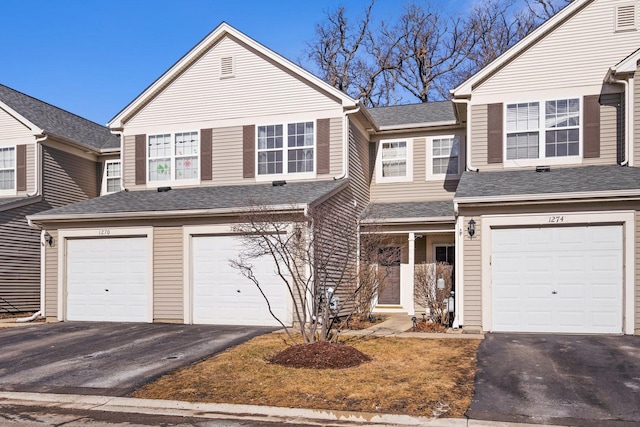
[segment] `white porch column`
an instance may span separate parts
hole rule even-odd
[[[455,236],[455,306],[455,315],[453,325],[453,329],[458,329],[460,325],[464,325],[463,313],[464,305],[464,269],[463,265],[464,261],[464,222],[465,218],[461,216],[456,217]]]
[[[415,315],[414,306],[414,288],[415,266],[415,233],[410,231],[408,238],[408,262],[409,278],[408,283],[405,287],[406,291],[406,297],[403,302],[403,305],[407,311],[409,315]]]

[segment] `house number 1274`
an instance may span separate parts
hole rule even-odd
[[[562,216],[550,216],[548,222],[551,223],[560,223],[564,222],[564,217]]]

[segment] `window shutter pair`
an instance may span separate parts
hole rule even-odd
[[[318,174],[326,174],[330,173],[330,119],[317,119],[316,140],[316,161]],[[256,150],[255,131],[255,125],[247,125],[243,127],[243,178],[255,178],[255,154]]]
[[[200,176],[201,180],[212,180],[212,129],[202,129],[200,133]],[[135,135],[135,185],[142,185],[146,184],[147,178],[147,134]]]
[[[592,95],[583,97],[583,158],[600,158],[600,112],[599,95]],[[490,164],[503,163],[504,134],[503,123],[504,108],[502,103],[488,104],[487,133],[487,163]],[[543,114],[542,108],[540,113]]]

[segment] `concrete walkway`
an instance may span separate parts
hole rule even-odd
[[[467,334],[462,331],[449,329],[446,333],[436,333],[410,332],[413,327],[412,316],[402,313],[383,314],[387,317],[383,322],[362,330],[346,330],[340,333],[346,336],[363,336],[386,337],[412,338],[431,339],[446,339],[450,338],[461,339],[484,339],[484,334],[478,333]]]

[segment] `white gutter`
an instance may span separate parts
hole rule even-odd
[[[43,168],[42,161],[42,148],[41,143],[48,139],[48,134],[44,133],[42,137],[36,139],[35,150],[36,164],[34,176],[34,189],[32,193],[27,193],[27,197],[32,197],[38,195],[40,192],[41,178],[39,177],[45,173],[41,169]]]
[[[632,131],[630,131],[630,124],[631,120],[630,105],[632,103],[629,89],[629,85],[627,80],[622,79],[618,79],[613,76],[613,73],[610,69],[608,75],[609,76],[608,83],[615,84],[621,84],[624,86],[625,100],[625,114],[624,118],[625,122],[625,128],[624,137],[625,151],[624,149],[625,157],[620,166],[627,166],[629,162],[629,151],[630,153],[629,140],[630,142],[629,136]]]
[[[436,223],[449,223],[455,221],[455,217],[443,216],[441,217],[426,217],[404,218],[377,218],[367,219],[360,222],[364,225],[373,224],[382,224],[386,225],[393,224],[419,223],[423,222]]]
[[[458,124],[456,120],[445,120],[447,121],[434,122],[430,122],[420,123],[408,125],[398,125],[380,126],[379,129],[380,132],[386,131],[390,131],[403,130],[401,131],[410,130],[417,130],[432,129],[436,127],[454,126]]]
[[[343,126],[343,165],[342,174],[334,177],[334,180],[342,179],[348,177],[348,160],[349,138],[349,120],[348,116],[357,113],[362,108],[359,104],[356,109],[345,111],[344,115]]]
[[[465,138],[465,165],[467,171],[472,171],[479,172],[479,169],[473,167],[471,163],[471,112],[470,99],[452,99],[452,102],[466,105],[466,110],[467,118],[465,126],[466,133]]]
[[[524,202],[543,201],[552,202],[556,200],[585,199],[590,199],[599,200],[603,198],[613,199],[617,197],[640,197],[640,190],[634,189],[632,190],[600,191],[594,192],[558,193],[514,195],[510,196],[506,195],[502,195],[483,197],[463,197],[454,199],[454,203],[470,204],[473,203],[495,203],[518,202]]]

